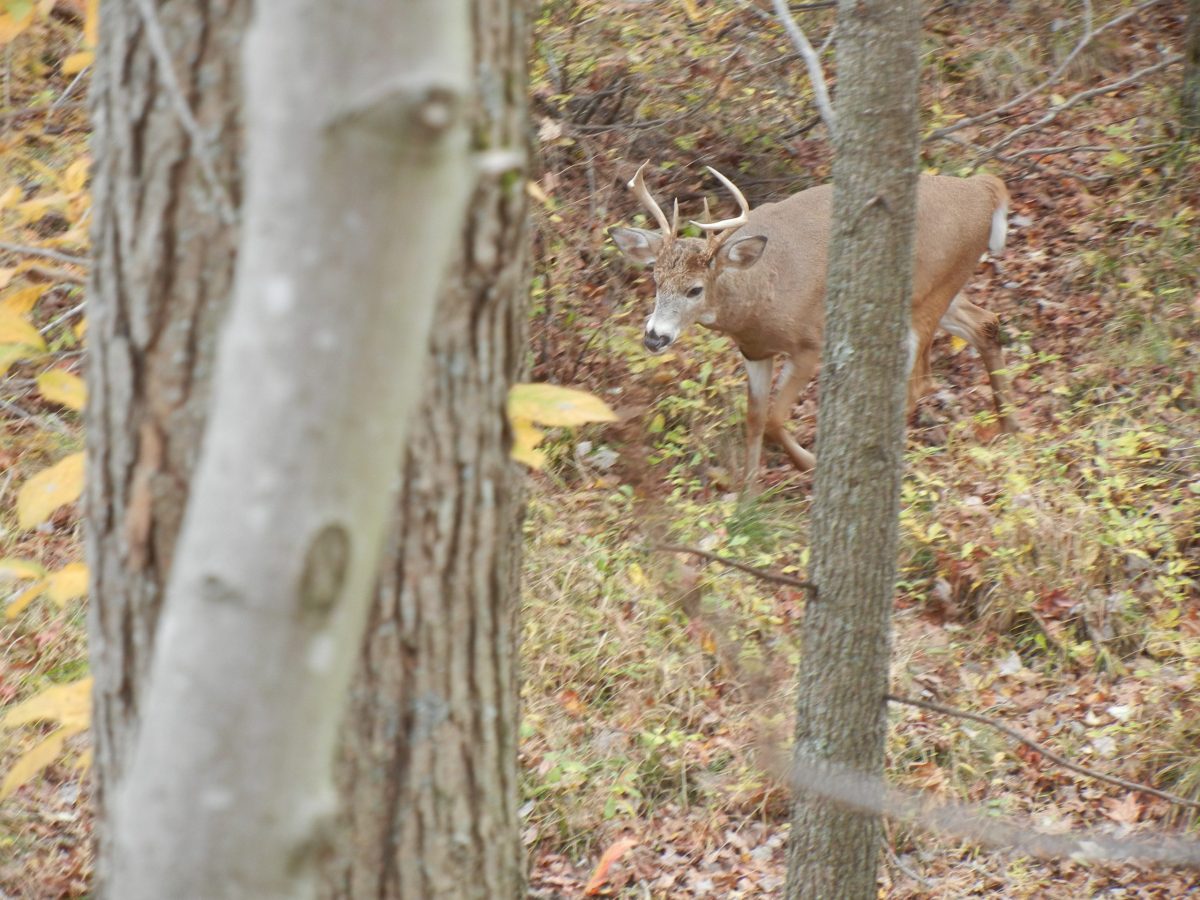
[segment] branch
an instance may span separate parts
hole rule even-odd
[[[984,724],[1003,733],[1062,767],[1080,774],[1130,790],[1149,794],[1177,805],[1200,810],[1200,801],[1189,799],[1145,785],[1100,772],[1072,762],[1007,725],[986,716],[922,700],[887,694],[884,698],[891,702],[907,705]]]
[[[787,33],[793,45],[804,61],[814,90],[815,101],[831,138],[836,135],[836,119],[829,97],[827,85],[818,54],[799,25],[791,15],[786,0],[772,0],[777,17]]]
[[[814,600],[817,594],[817,587],[815,583],[759,568],[697,548],[667,544],[658,544],[648,547],[650,551],[677,553],[694,555],[750,574],[763,580],[810,591]]]
[[[1092,9],[1090,0],[1086,0],[1084,13],[1085,31],[1075,46],[1058,68],[1041,83],[1027,90],[998,107],[975,116],[965,118],[930,133],[925,140],[940,139],[969,126],[1000,118],[1004,114],[1029,98],[1045,90],[1057,82],[1082,51],[1101,33],[1135,16],[1147,8],[1163,1],[1161,0],[1145,0],[1127,12],[1113,18],[1094,30],[1091,26]]]
[[[74,256],[46,248],[0,241],[0,251],[5,251],[21,255],[47,258],[61,263],[88,268],[90,262],[87,258]]]
[[[237,224],[237,211],[225,187],[218,177],[211,152],[211,145],[193,114],[175,72],[172,57],[162,28],[151,0],[136,0],[151,51],[161,74],[161,80],[171,101],[181,125],[188,136],[202,175],[208,186],[222,224],[233,226]]]
[[[1078,103],[1093,97],[1118,90],[1138,81],[1145,76],[1152,74],[1182,60],[1182,54],[1171,54],[1156,63],[1136,71],[1121,80],[1076,93],[1059,104],[1050,108],[1041,118],[1036,121],[1017,128],[992,146],[975,161],[975,166],[993,157],[1024,134],[1041,129],[1052,122],[1063,112]]]

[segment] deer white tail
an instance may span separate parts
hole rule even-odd
[[[993,213],[988,247],[990,255],[994,257],[998,256],[1004,251],[1008,228],[1008,202],[1002,202]]]

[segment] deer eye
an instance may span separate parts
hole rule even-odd
[[[698,298],[703,292],[703,286],[697,285],[692,287],[687,291],[686,296],[689,298]]]

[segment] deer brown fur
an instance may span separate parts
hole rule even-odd
[[[758,470],[764,433],[783,447],[798,470],[814,466],[815,457],[796,442],[785,427],[795,400],[815,372],[823,342],[827,260],[830,230],[832,185],[819,186],[751,210],[733,184],[711,169],[734,194],[743,211],[738,218],[700,226],[710,232],[707,239],[676,237],[677,216],[669,224],[642,181],[643,167],[629,184],[659,223],[660,232],[615,227],[611,233],[620,250],[638,263],[652,266],[657,288],[655,310],[646,323],[644,342],[652,352],[660,352],[694,322],[728,335],[741,351],[748,377],[746,485],[751,484]],[[1008,194],[1003,182],[989,174],[965,178],[925,175],[919,179],[912,317],[909,339],[908,403],[910,412],[930,381],[929,352],[939,326],[971,344],[982,357],[989,374],[996,411],[1005,431],[1017,431],[998,333],[998,317],[958,296],[986,250],[997,256],[1003,249],[1007,228]],[[775,399],[770,401],[775,357],[785,358]]]

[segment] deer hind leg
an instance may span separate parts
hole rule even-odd
[[[746,430],[747,448],[743,482],[743,486],[748,488],[753,486],[760,465],[763,436],[767,418],[774,365],[774,359],[769,357],[763,360],[750,360],[743,357],[743,365],[747,375],[747,407]]]
[[[785,450],[796,470],[807,471],[813,468],[816,463],[814,455],[799,444],[786,429],[786,423],[790,419],[792,408],[800,392],[810,382],[818,360],[818,351],[806,350],[795,354],[786,361],[780,375],[778,391],[774,400],[771,404],[766,426],[767,435]]]
[[[908,370],[906,415],[911,416],[919,399],[928,391],[932,381],[930,362],[931,340],[922,341],[917,329],[910,327],[907,339],[907,350]]]
[[[1009,380],[1006,373],[1003,352],[999,342],[999,320],[998,316],[971,303],[957,295],[938,325],[948,332],[968,342],[980,355],[987,369],[993,393],[993,401],[1004,432],[1015,433],[1021,429],[1015,417]]]

